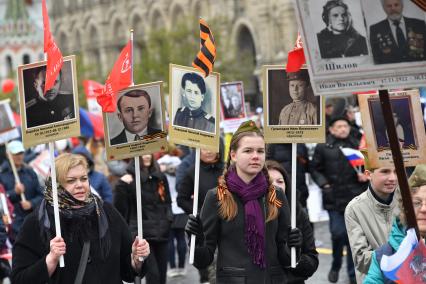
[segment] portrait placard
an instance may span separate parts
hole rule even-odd
[[[170,64],[170,113],[169,133],[171,142],[184,145],[191,147],[197,147],[219,152],[219,103],[220,73],[213,72],[206,78],[195,68]]]
[[[167,134],[165,128],[165,116],[163,96],[163,82],[158,82],[136,85],[118,92],[116,104],[117,104],[116,112],[112,113],[103,113],[106,146],[107,160],[119,160],[151,153],[166,149],[167,147]]]
[[[245,107],[243,83],[242,80],[238,82],[233,82],[225,83],[221,84],[220,100],[221,118],[221,125],[224,129],[224,133],[232,133],[236,131],[242,122],[244,122],[247,118]]]
[[[301,29],[305,55],[308,63],[312,86],[316,95],[323,95],[349,93],[374,89],[394,89],[403,87],[417,87],[426,85],[426,28],[425,23],[426,13],[410,1],[398,0],[296,0],[295,8]],[[391,3],[394,8],[387,8]]]
[[[282,65],[276,66],[263,66],[263,82],[264,122],[264,129],[265,141],[268,143],[321,143],[325,141],[325,116],[323,102],[323,98],[314,95],[309,80],[309,74],[307,69],[302,69],[298,72],[288,73]]]
[[[13,113],[10,106],[10,100],[9,99],[0,101],[0,144],[4,144],[9,141],[20,137],[19,132],[16,127],[15,121],[13,117]]]
[[[400,144],[405,166],[415,166],[418,164],[426,162],[426,157],[425,132],[421,109],[419,92],[417,89],[409,90],[390,93],[390,99],[398,140]],[[393,166],[393,160],[389,142],[382,110],[378,94],[359,94],[358,99],[367,143],[368,155],[369,161],[372,167],[380,167]]]
[[[27,147],[72,137],[80,136],[79,110],[77,81],[76,74],[75,56],[66,56],[63,61],[63,65],[53,87],[44,94],[45,77],[47,61],[18,66],[18,87],[20,99],[20,107],[22,122],[22,137],[24,146]]]

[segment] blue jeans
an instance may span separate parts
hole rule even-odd
[[[346,246],[347,254],[347,268],[348,274],[350,278],[355,278],[355,274],[354,265],[353,261],[350,247],[344,218],[344,213],[342,212],[329,210],[329,224],[332,241],[332,254],[333,258],[331,270],[339,271],[342,265],[343,248]]]
[[[184,268],[185,266],[185,259],[187,247],[184,229],[172,228],[170,232],[169,238],[168,251],[169,256],[168,258],[170,266],[170,268],[176,268],[175,256],[176,250],[174,249],[177,248],[178,258],[178,267],[180,268]],[[175,238],[176,239],[176,248],[175,246]]]

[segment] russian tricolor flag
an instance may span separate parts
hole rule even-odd
[[[409,257],[416,247],[418,243],[417,237],[414,228],[410,228],[407,232],[407,235],[401,243],[399,248],[393,255],[389,256],[383,255],[380,265],[381,269],[386,277],[394,281],[399,281],[399,283],[402,283],[399,279],[402,271],[401,270],[406,266],[406,262],[409,261]],[[408,283],[412,282],[405,282],[409,279],[404,279],[403,283]]]
[[[342,148],[344,147],[340,148],[342,152],[345,156],[349,162],[353,167],[359,167],[364,165],[364,158],[362,153],[358,150],[350,148]]]

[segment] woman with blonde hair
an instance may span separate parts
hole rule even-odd
[[[88,176],[88,165],[86,159],[79,155],[66,153],[59,156],[55,159],[56,176],[59,183],[58,189],[59,212],[61,224],[62,237],[55,236],[52,187],[50,179],[46,181],[44,199],[38,208],[28,215],[16,239],[13,249],[13,263],[11,279],[11,283],[84,283],[121,284],[123,280],[130,283],[137,274],[143,276],[146,265],[139,258],[149,256],[149,246],[146,240],[135,240],[132,245],[131,235],[128,227],[121,216],[110,204],[102,202],[99,198],[91,193]],[[58,267],[60,256],[64,256],[65,268]]]
[[[196,235],[194,266],[200,269],[207,267],[213,260],[216,247],[218,247],[216,271],[216,283],[284,283],[286,278],[284,268],[290,265],[290,249],[287,244],[288,235],[290,230],[288,202],[281,191],[276,189],[269,180],[268,172],[265,166],[265,142],[263,136],[253,121],[247,121],[240,125],[231,140],[229,158],[223,174],[219,179],[218,186],[207,193],[200,215],[196,217],[190,214],[186,229],[187,233]]]

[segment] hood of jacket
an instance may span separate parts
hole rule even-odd
[[[90,169],[92,169],[94,165],[94,162],[92,154],[89,152],[85,146],[79,146],[75,148],[74,148],[72,152],[74,154],[78,154],[83,156],[87,159],[89,166]]]
[[[388,241],[389,243],[395,251],[398,249],[401,243],[405,237],[406,235],[406,229],[404,225],[400,222],[399,218],[395,218],[393,221],[392,227],[389,239]]]

